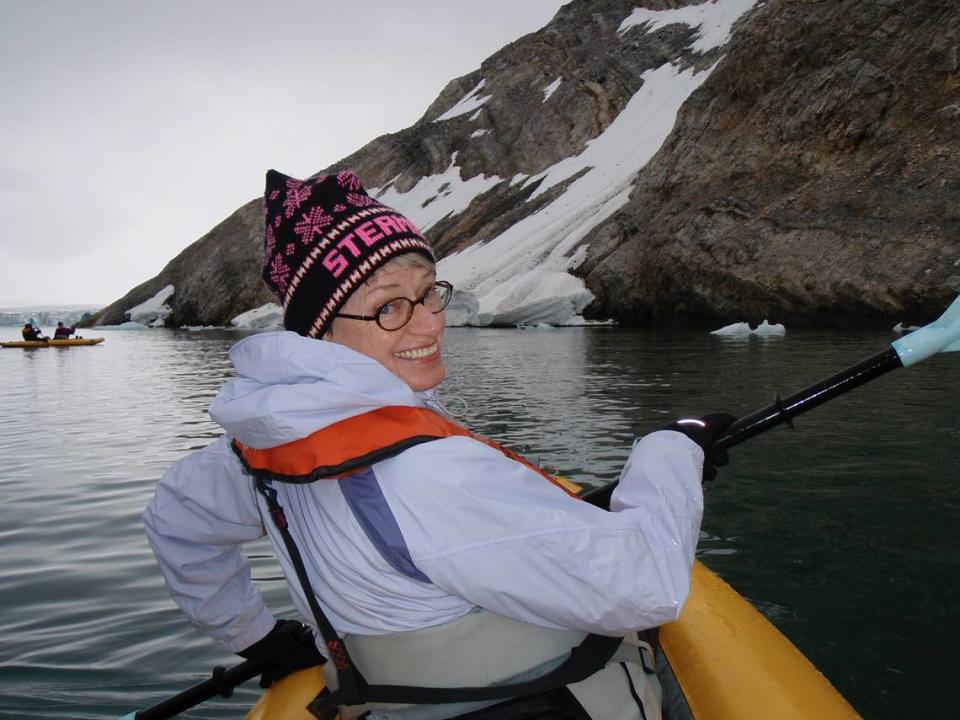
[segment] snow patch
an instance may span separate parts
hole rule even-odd
[[[173,310],[166,303],[176,290],[172,284],[168,284],[151,298],[125,312],[129,320],[150,327],[163,327],[166,319]]]
[[[452,107],[433,121],[438,122],[451,119],[476,110],[492,97],[492,95],[480,96],[480,92],[484,86],[486,81],[483,78],[476,86]],[[475,119],[475,115],[472,119],[471,120]]]
[[[617,33],[622,35],[634,26],[644,26],[647,33],[653,32],[672,24],[684,24],[690,27],[699,29],[697,40],[691,46],[692,50],[703,53],[723,45],[731,38],[733,24],[756,4],[756,0],[723,0],[719,2],[712,2],[672,9],[655,11],[644,8],[637,8],[621,23]]]
[[[230,320],[230,326],[237,328],[252,329],[282,328],[283,322],[283,310],[281,306],[275,303],[269,303],[245,312],[235,317]]]
[[[458,214],[467,208],[475,198],[501,182],[501,177],[478,175],[465,181],[461,178],[461,169],[456,164],[457,153],[453,153],[449,167],[441,174],[421,178],[417,184],[407,192],[399,192],[389,185],[386,189],[372,188],[368,191],[370,195],[406,216],[423,232],[449,216]]]
[[[524,185],[528,186],[541,181],[530,199],[541,195],[552,187],[585,170],[590,171],[574,183],[567,193],[583,197],[587,195],[600,196],[608,186],[628,193],[634,176],[656,153],[672,129],[679,109],[686,100],[707,78],[715,66],[697,74],[692,67],[680,72],[674,64],[668,63],[642,74],[643,84],[615,119],[602,134],[588,142],[585,149],[579,155],[566,158],[545,171],[528,179]]]
[[[604,133],[589,142],[582,154],[561,161],[541,174],[525,180],[525,187],[540,181],[531,198],[579,173],[579,177],[559,196],[534,215],[527,216],[484,245],[473,245],[438,262],[438,276],[451,281],[458,290],[474,293],[479,302],[478,320],[481,325],[506,325],[547,323],[555,325],[585,324],[580,314],[593,297],[581,280],[566,272],[579,264],[585,255],[583,248],[571,258],[570,254],[583,237],[627,202],[635,175],[659,149],[673,127],[677,111],[689,95],[706,80],[713,68],[697,73],[691,68],[681,71],[670,63],[644,73],[644,84]]]
[[[557,77],[555,81],[554,81],[543,89],[544,96],[543,101],[545,103],[559,87],[562,81],[562,77]]]
[[[479,129],[471,133],[470,137],[475,138],[480,137],[491,132],[491,129]]]

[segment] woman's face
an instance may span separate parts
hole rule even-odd
[[[445,373],[441,354],[445,313],[433,314],[421,304],[416,304],[409,322],[400,329],[392,331],[383,330],[376,322],[336,317],[323,339],[345,345],[376,360],[404,381],[415,391],[424,391],[439,385]],[[435,271],[423,267],[398,265],[394,262],[386,264],[352,294],[340,313],[374,316],[379,308],[393,299],[403,297],[413,300],[421,298],[435,284]]]

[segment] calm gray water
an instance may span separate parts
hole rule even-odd
[[[167,465],[220,434],[205,412],[209,400],[231,371],[225,352],[240,336],[226,331],[160,331],[101,331],[107,342],[97,347],[0,350],[0,452],[4,458],[0,486],[0,718],[113,718],[162,699],[202,679],[213,665],[239,661],[190,628],[165,592],[137,518]],[[799,419],[797,430],[777,429],[732,451],[732,462],[709,489],[700,556],[781,627],[867,718],[956,717],[956,668],[960,663],[960,528],[956,522],[960,506],[960,353],[890,374]],[[703,332],[575,328],[528,330],[449,330],[447,396],[452,410],[464,399],[467,424],[589,484],[615,479],[633,436],[683,415],[724,410],[742,415],[883,349],[894,337],[883,333],[790,332],[785,339],[724,340]],[[249,547],[257,576],[275,612],[288,614],[290,606],[266,544]],[[258,694],[254,687],[190,712],[191,718],[240,718]],[[5,339],[18,329],[0,328]]]

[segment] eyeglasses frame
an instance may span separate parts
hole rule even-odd
[[[382,304],[377,308],[374,315],[360,315],[344,313],[338,313],[333,317],[364,321],[372,321],[377,323],[378,327],[387,332],[394,332],[401,329],[407,325],[412,318],[417,304],[425,306],[425,301],[428,295],[439,286],[447,288],[449,294],[445,303],[439,310],[430,312],[435,315],[444,311],[452,298],[453,292],[453,285],[447,281],[435,281],[430,288],[425,292],[423,296],[415,300],[402,296],[393,298]],[[389,329],[384,327],[380,321],[379,314],[387,305],[400,299],[407,300],[411,305],[411,311],[406,321],[398,327]]]

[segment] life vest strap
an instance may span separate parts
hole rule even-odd
[[[571,649],[570,656],[561,664],[549,672],[530,680],[507,684],[450,688],[417,686],[369,684],[362,680],[357,685],[358,701],[350,699],[351,693],[342,686],[333,692],[322,693],[308,706],[308,710],[318,718],[329,717],[328,712],[339,705],[352,705],[370,703],[409,704],[441,704],[500,700],[539,694],[585,680],[607,664],[622,643],[623,638],[590,634],[577,646]]]

